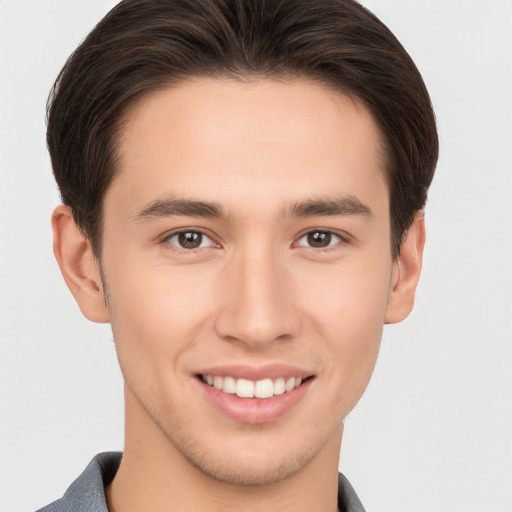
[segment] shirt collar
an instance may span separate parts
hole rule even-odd
[[[105,487],[111,483],[119,467],[122,456],[122,452],[106,452],[96,455],[83,472],[72,484],[65,493],[62,499],[49,506],[39,510],[38,512],[74,512],[108,512],[105,494]],[[341,512],[365,512],[364,508],[351,485],[340,472],[338,478],[338,507]]]

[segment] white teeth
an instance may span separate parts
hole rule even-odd
[[[288,392],[292,390],[295,386],[295,379],[294,377],[290,377],[286,382],[285,387],[285,391]]]
[[[284,378],[278,378],[274,383],[274,395],[279,395],[284,393],[285,391],[285,383]]]
[[[255,382],[254,395],[257,398],[268,398],[274,395],[274,387],[273,383],[271,379],[266,379]]]
[[[231,394],[235,394],[236,392],[236,380],[232,377],[224,377],[224,381],[222,391],[223,389],[223,392]]]
[[[224,381],[223,377],[217,376],[216,375],[213,379],[213,387],[219,390],[221,390],[223,387],[223,381]]]
[[[241,397],[252,398],[254,395],[254,386],[255,388],[254,382],[249,380],[243,379],[238,379],[236,385],[236,396]]]
[[[246,379],[236,379],[230,376],[226,376],[202,375],[201,377],[204,382],[218,390],[222,391],[229,394],[235,394],[239,397],[246,398],[258,398],[263,399],[289,392],[300,386],[303,381],[301,377],[278,378],[274,380],[268,378],[257,381],[253,381]]]

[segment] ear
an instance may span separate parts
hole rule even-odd
[[[412,224],[407,233],[402,245],[399,256],[394,263],[391,288],[389,296],[385,318],[385,324],[398,323],[406,318],[413,309],[415,293],[419,280],[421,272],[424,247],[425,243],[425,234],[424,211],[419,211],[416,215]]]
[[[52,217],[53,241],[53,250],[62,274],[66,283],[73,295],[85,317],[92,321],[107,324],[110,320],[103,293],[99,263],[93,253],[90,242],[82,235],[73,218],[70,207],[61,204],[54,211]]]

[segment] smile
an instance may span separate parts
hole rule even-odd
[[[218,390],[228,394],[233,394],[241,398],[254,398],[263,399],[287,393],[300,386],[303,381],[302,377],[280,377],[273,379],[268,378],[255,381],[241,378],[237,379],[231,376],[205,375],[200,375],[204,382]]]

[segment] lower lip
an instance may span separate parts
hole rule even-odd
[[[255,425],[262,424],[276,420],[288,412],[302,400],[310,386],[313,379],[309,378],[298,387],[288,392],[263,399],[255,398],[241,398],[234,394],[225,393],[196,378],[207,397],[223,414],[236,421]]]

